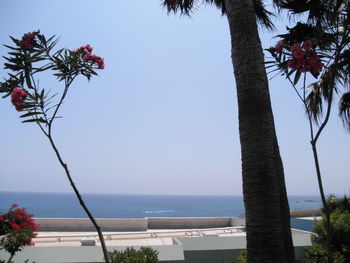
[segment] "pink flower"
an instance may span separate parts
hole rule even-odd
[[[90,52],[91,53],[93,49],[88,43],[87,45],[80,47],[80,50],[87,52]]]
[[[18,224],[14,223],[11,224],[12,229],[17,230],[21,229],[20,228],[20,226]]]
[[[312,66],[309,59],[306,59],[305,62],[303,69],[306,70],[303,72],[307,72],[311,70]]]
[[[311,66],[311,71],[315,73],[318,73],[322,71],[323,67],[323,62],[322,64],[320,60],[319,62]]]
[[[297,61],[293,59],[294,60],[290,60],[287,62],[287,66],[292,69],[297,70],[298,69],[298,65]]]
[[[78,53],[79,51],[81,55],[83,60],[87,62],[91,62],[91,64],[95,64],[96,63],[99,69],[103,69],[105,68],[104,59],[91,53],[93,49],[88,43],[87,45],[83,46],[82,46],[77,50],[70,51],[73,53]]]
[[[83,60],[87,61],[91,59],[93,56],[92,57],[91,53],[87,53],[83,56]]]
[[[305,53],[301,48],[300,49],[296,49],[293,51],[292,52],[292,56],[297,59],[300,59],[304,57]]]
[[[308,40],[304,41],[304,42],[302,46],[302,48],[306,51],[307,51],[313,47],[313,42],[311,40]]]
[[[38,33],[36,32],[31,32],[33,33],[28,33],[23,36],[22,39],[24,41],[33,41]]]
[[[31,32],[33,33],[28,33],[23,35],[22,39],[19,43],[19,44],[22,48],[29,49],[33,49],[33,48],[36,43],[35,38],[38,34],[38,32]]]
[[[293,59],[287,62],[287,66],[293,69],[298,70],[304,66],[305,64],[305,59],[303,58],[299,59]]]
[[[105,67],[104,60],[105,59],[101,58],[97,61],[98,65],[99,70],[100,69],[104,69]]]
[[[285,45],[283,41],[279,41],[276,45],[275,47],[275,51],[278,53],[281,53],[284,45]]]
[[[302,59],[295,59],[297,64],[298,68],[300,68],[304,66],[305,66],[306,62],[306,59],[304,58],[300,58]]]
[[[32,43],[29,41],[20,41],[19,43],[22,48],[28,49],[32,49],[34,47],[33,43]]]
[[[11,101],[14,106],[15,106],[17,111],[21,111],[23,110],[21,106],[22,106],[27,95],[27,93],[24,89],[17,87],[15,88],[14,88],[11,94]],[[15,205],[17,204],[13,204]],[[13,206],[15,207],[17,206]]]
[[[295,52],[296,50],[300,50],[301,48],[300,44],[298,43],[294,44],[291,48],[291,52]]]
[[[15,203],[11,205],[11,208],[14,208],[18,207],[18,204]]]

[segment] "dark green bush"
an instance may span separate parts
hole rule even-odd
[[[341,263],[350,262],[350,199],[345,196],[345,197],[341,199],[336,199],[333,195],[327,200],[331,213],[330,221],[332,228],[332,232],[331,236],[332,242],[333,259],[334,263]],[[322,213],[322,219],[315,222],[315,228],[314,230],[316,234],[312,237],[313,246],[306,249],[306,255],[305,263],[321,263],[326,262],[327,252],[327,239],[325,221],[325,217]]]
[[[119,251],[115,250],[112,252],[108,252],[109,257],[111,261],[111,263],[156,263],[158,260],[158,251],[153,249],[149,247],[141,247],[140,249],[136,250],[136,249],[132,247],[128,248],[127,249],[123,251]]]
[[[247,255],[246,251],[241,251],[239,257],[235,259],[234,263],[247,263]]]

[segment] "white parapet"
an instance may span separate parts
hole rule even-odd
[[[95,229],[93,225],[89,219],[85,218],[35,218],[35,222],[40,225],[39,231],[94,231]],[[143,231],[147,230],[147,219],[143,218],[134,218],[130,219],[118,218],[99,218],[95,220],[100,227],[102,231]]]
[[[245,225],[245,220],[240,218],[222,217],[171,217],[167,218],[97,218],[96,220],[102,231],[145,231],[148,229],[186,229],[232,227]],[[93,231],[95,230],[90,220],[86,218],[35,218],[35,222],[40,225],[39,231],[58,231],[62,232],[67,231]]]

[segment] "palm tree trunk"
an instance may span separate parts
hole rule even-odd
[[[252,0],[224,0],[231,34],[232,58],[236,80],[239,114],[239,126],[241,146],[242,162],[243,190],[246,213],[247,247],[248,263],[257,262],[261,263],[268,262],[274,263],[283,262],[294,263],[294,251],[291,234],[289,208],[285,185],[283,167],[278,147],[274,124],[267,79],[264,64],[264,59],[256,22]]]

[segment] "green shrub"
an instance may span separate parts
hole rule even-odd
[[[314,244],[314,245],[306,249],[305,257],[304,263],[327,263],[327,251],[326,247],[320,244]],[[333,253],[333,263],[344,263],[348,262],[342,254],[338,252],[334,252],[336,253]]]
[[[158,251],[153,249],[149,247],[141,247],[140,249],[136,250],[136,249],[132,247],[128,248],[127,249],[123,251],[119,251],[115,250],[112,252],[108,252],[109,257],[111,261],[111,263],[156,263],[158,260]]]
[[[235,259],[234,263],[247,263],[247,255],[246,251],[241,251],[239,257]]]
[[[334,263],[341,263],[350,262],[350,202],[349,198],[345,197],[341,199],[337,199],[332,195],[327,201],[331,211],[330,220],[332,228],[331,238],[332,242],[333,260]],[[306,255],[305,263],[321,263],[326,262],[327,252],[327,240],[325,220],[325,216],[326,215],[322,214],[322,219],[316,221],[314,231],[316,233],[312,238],[313,246],[306,249]]]

